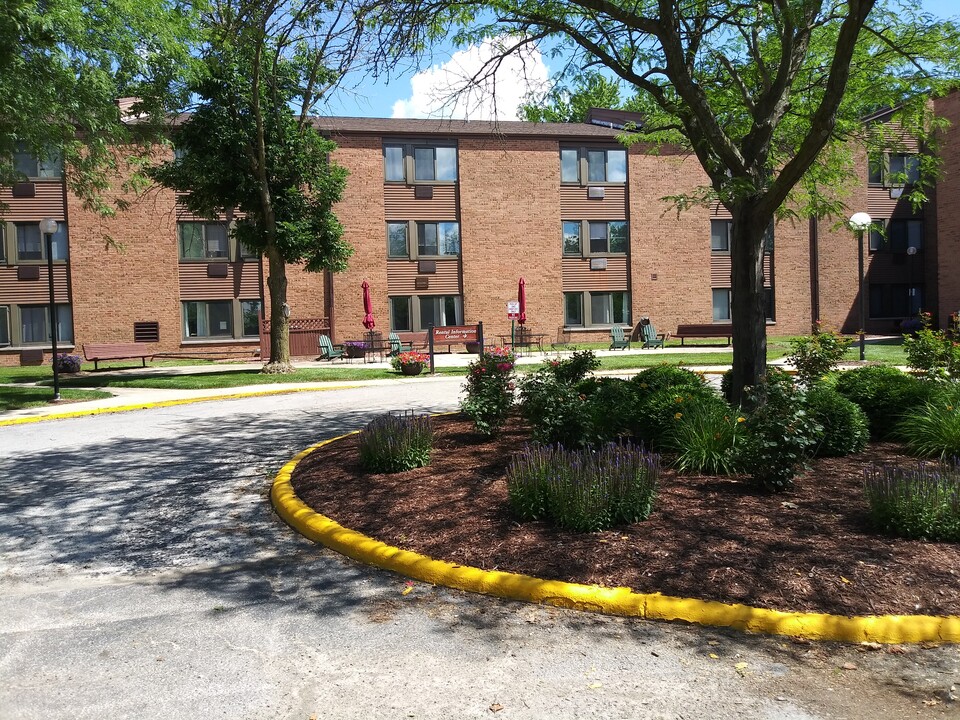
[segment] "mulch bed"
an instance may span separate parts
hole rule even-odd
[[[960,544],[922,542],[891,538],[872,533],[862,492],[863,467],[872,462],[914,462],[894,443],[875,444],[859,455],[817,460],[789,494],[760,494],[744,483],[725,477],[681,475],[671,470],[664,471],[651,517],[641,523],[587,535],[556,529],[542,522],[518,523],[507,511],[505,473],[510,457],[530,439],[521,421],[512,421],[500,436],[492,440],[477,436],[463,416],[434,418],[435,450],[429,467],[396,474],[369,475],[359,467],[356,435],[332,444],[308,456],[298,467],[292,480],[297,493],[310,507],[346,526],[392,545],[456,563],[573,582],[629,587],[639,591],[749,604],[756,607],[850,615],[877,614],[960,614]]]

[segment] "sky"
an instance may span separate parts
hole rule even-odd
[[[550,75],[559,70],[559,58],[548,59],[535,49],[520,59],[511,59],[500,67],[494,77],[485,83],[485,92],[474,92],[458,99],[451,99],[452,90],[461,85],[475,73],[495,49],[490,40],[482,45],[462,48],[445,45],[434,49],[432,64],[418,71],[397,72],[388,82],[363,80],[356,87],[344,89],[331,99],[326,113],[340,116],[414,118],[438,117],[485,120],[497,117],[502,120],[517,120],[516,108],[530,92],[540,93],[549,88]],[[940,17],[960,15],[960,6],[956,0],[920,0],[924,10]]]

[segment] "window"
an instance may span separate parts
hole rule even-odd
[[[883,185],[883,174],[884,160],[882,155],[872,154],[868,160],[868,184],[873,185]]]
[[[180,236],[180,258],[193,260],[220,259],[225,260],[229,258],[229,248],[227,230],[226,226],[220,223],[183,222],[179,224]]]
[[[922,220],[879,220],[877,224],[885,224],[885,229],[881,227],[872,227],[869,236],[869,252],[888,251],[901,254],[910,252],[910,248],[914,248],[914,252],[923,250],[924,229]]]
[[[237,246],[239,257],[243,260],[255,260],[259,258],[259,253],[255,250],[249,247],[241,241],[237,240]]]
[[[46,260],[46,244],[39,227],[39,223],[16,224],[17,246],[17,261],[25,261]],[[59,222],[57,231],[52,237],[53,260],[66,260],[68,256],[68,233],[66,223]]]
[[[387,223],[388,257],[398,257],[405,258],[409,257],[408,234],[408,223]]]
[[[10,324],[9,320],[10,316],[10,310],[9,306],[0,306],[0,346],[10,345]]]
[[[431,256],[460,255],[460,245],[459,224],[454,222],[443,222],[439,223],[417,223],[418,243],[417,256]]]
[[[731,294],[730,289],[722,288],[715,288],[712,290],[713,318],[713,322],[723,322],[730,321],[731,317]]]
[[[384,177],[387,182],[455,182],[457,178],[457,150],[456,146],[399,144],[384,144]]]
[[[431,326],[461,325],[463,321],[461,296],[394,296],[389,298],[390,306],[390,330],[396,332],[426,331]]]
[[[60,179],[62,175],[62,162],[59,154],[50,152],[46,157],[38,158],[28,151],[22,145],[14,152],[13,161],[15,170],[30,179]]]
[[[916,316],[923,308],[923,299],[924,289],[922,285],[898,284],[877,284],[871,283],[869,287],[869,310],[871,318],[902,318]]]
[[[0,263],[7,263],[7,250],[6,245],[7,241],[6,224],[0,221]]]
[[[711,220],[711,251],[715,253],[730,253],[730,235],[732,226],[732,222],[727,220]]]
[[[41,305],[37,306],[19,306],[21,342],[23,345],[36,344],[46,345],[50,343],[49,316],[49,305]],[[71,306],[61,304],[56,306],[57,326],[57,336],[58,342],[73,342],[72,311]]]
[[[628,245],[627,232],[627,223],[623,221],[613,221],[609,222],[589,222],[590,254],[626,254]]]
[[[581,236],[581,223],[578,221],[563,221],[562,226],[562,254],[565,256],[582,256]]]
[[[564,293],[564,322],[566,326],[609,326],[613,324],[631,324],[630,294],[626,292],[616,291],[614,292],[582,292]],[[588,313],[589,323],[584,322],[585,309]]]
[[[869,231],[869,243],[868,247],[870,252],[875,252],[880,250],[884,245],[884,234],[883,229],[872,225]],[[875,221],[879,223],[884,221]]]
[[[625,149],[579,148],[561,148],[560,152],[561,170],[561,183],[625,183],[627,173]]]
[[[243,337],[258,337],[260,334],[260,300],[240,300],[240,321],[243,332]]]
[[[195,301],[183,303],[183,317],[184,337],[188,339],[194,338],[233,337],[233,301]]]
[[[916,183],[919,179],[919,158],[916,154],[896,153],[892,153],[884,155],[873,155],[868,162],[868,181],[870,185],[876,185],[893,186]]]

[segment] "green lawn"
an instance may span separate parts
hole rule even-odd
[[[52,388],[44,387],[0,387],[0,412],[32,407],[46,406],[50,403],[52,396]],[[61,393],[61,399],[69,401],[92,400],[111,397],[111,393],[95,390],[85,390],[63,389]]]

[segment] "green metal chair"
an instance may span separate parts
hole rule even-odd
[[[611,329],[611,343],[610,348],[611,350],[618,349],[629,349],[631,346],[630,341],[625,337],[624,328],[621,326],[613,326]]]
[[[663,348],[668,334],[658,334],[650,321],[641,321],[641,335],[643,342],[642,348]]]
[[[318,336],[318,344],[320,351],[320,359],[331,361],[338,358],[345,359],[345,349],[340,345],[334,346],[329,336],[322,334]]]
[[[388,338],[390,346],[389,356],[391,357],[396,356],[403,352],[411,351],[413,348],[413,343],[403,343],[396,332],[390,332]]]

